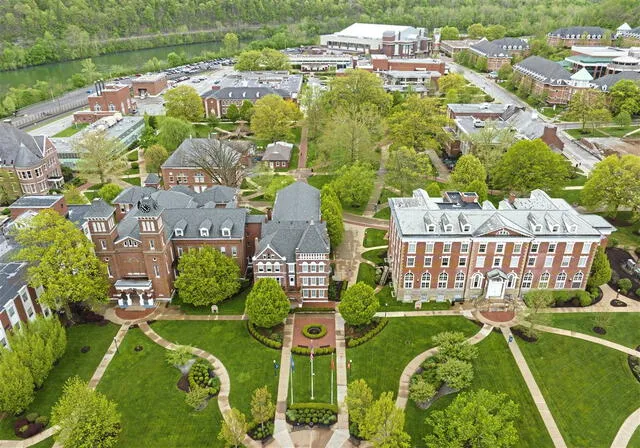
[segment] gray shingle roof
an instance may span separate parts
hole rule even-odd
[[[169,191],[175,191],[183,193],[191,196],[195,196],[196,192],[190,188],[184,185],[175,185],[177,186],[172,186]]]
[[[197,168],[198,166],[193,159],[198,150],[198,145],[214,145],[216,150],[225,151],[231,151],[236,153],[239,160],[240,155],[234,146],[235,144],[229,144],[216,139],[198,138],[190,138],[184,140],[180,145],[162,165],[162,168],[173,168],[190,167]]]
[[[225,204],[233,201],[238,192],[239,191],[235,188],[219,185],[215,185],[199,193],[196,193],[193,197],[194,200],[199,206],[203,206],[208,203],[221,204]]]
[[[84,219],[85,215],[91,206],[87,204],[80,205],[69,205],[67,209],[68,209],[68,219],[72,222],[79,227],[84,223]]]
[[[154,173],[149,173],[143,183],[145,185],[156,185],[160,183],[160,177],[158,174]]]
[[[14,299],[18,294],[21,288],[27,284],[27,264],[19,262],[10,262],[8,263],[0,263],[0,310],[4,308],[10,300]]]
[[[619,73],[606,75],[591,81],[594,84],[604,90],[609,89],[615,85],[618,81],[623,80],[627,80],[640,81],[640,72],[630,72],[621,72]]]
[[[566,38],[570,38],[572,36],[576,36],[580,37],[584,34],[594,36],[604,36],[606,30],[600,27],[594,26],[575,26],[571,27],[558,28],[548,34],[552,36],[557,36]]]
[[[126,189],[121,192],[111,203],[118,204],[136,204],[144,196],[150,195],[156,191],[156,188],[152,187],[144,187],[134,186]]]
[[[29,196],[24,196],[18,199],[9,206],[9,208],[49,208],[64,197],[61,195],[33,195]]]
[[[33,137],[21,130],[6,123],[0,123],[0,165],[5,165],[14,166],[20,168],[27,168],[39,164],[42,160],[44,153],[44,144],[45,138],[42,136]]]
[[[84,218],[107,218],[115,212],[115,208],[107,203],[103,200],[99,198],[95,198],[92,202],[90,206],[84,215]]]
[[[528,49],[529,47],[528,43],[522,39],[514,38],[503,38],[492,41],[482,40],[479,42],[470,46],[471,49],[478,53],[488,57],[509,56],[514,51],[520,51]]]
[[[210,90],[201,95],[204,98],[213,98],[221,100],[225,99],[244,100],[242,99],[251,100],[256,100],[270,94],[277,95],[283,98],[290,98],[291,94],[285,90],[270,88],[272,87],[244,87],[241,86],[237,87],[224,87],[218,90]]]
[[[571,74],[558,63],[538,56],[530,56],[514,66],[515,69],[523,73],[528,74],[537,78],[544,82],[552,84],[563,84],[563,82],[571,79]]]
[[[261,238],[256,249],[257,255],[267,247],[271,247],[276,252],[290,261],[294,261],[296,252],[305,253],[329,253],[329,248],[328,237],[325,223],[315,223],[312,225],[302,221],[286,222],[278,222],[270,221],[262,226]],[[315,228],[308,232],[311,227]]]
[[[320,191],[306,183],[298,181],[278,191],[274,205],[272,217],[273,221],[320,221]]]
[[[293,148],[293,144],[285,142],[276,142],[268,145],[265,149],[264,154],[262,158],[263,161],[289,161],[291,157],[291,153]]]

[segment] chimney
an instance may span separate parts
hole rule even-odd
[[[272,208],[270,207],[269,206],[266,210],[267,220],[272,220]]]

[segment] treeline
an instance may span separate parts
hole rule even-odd
[[[9,69],[55,61],[83,58],[111,52],[207,40],[231,27],[254,26],[270,24],[296,23],[310,35],[337,30],[354,21],[404,24],[434,28],[448,25],[463,30],[474,23],[490,23],[505,26],[508,35],[533,35],[543,33],[560,26],[579,25],[598,25],[613,29],[626,21],[635,25],[640,15],[640,4],[635,0],[605,0],[598,2],[587,0],[522,0],[516,4],[505,0],[434,0],[427,2],[416,0],[400,0],[390,5],[387,0],[250,0],[239,2],[232,0],[121,0],[117,2],[102,0],[83,2],[76,0],[4,0],[0,5],[0,69]],[[217,32],[187,34],[200,30],[221,30]]]

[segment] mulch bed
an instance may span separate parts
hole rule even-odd
[[[621,307],[621,308],[629,306],[624,302],[623,301],[616,299],[614,299],[610,301],[610,305],[614,307]]]
[[[640,298],[634,293],[640,286],[640,281],[632,276],[629,272],[625,271],[622,267],[626,261],[634,258],[626,251],[619,248],[612,247],[606,249],[606,254],[609,260],[612,269],[620,279],[627,278],[632,281],[632,288],[624,296],[640,302]],[[614,290],[618,289],[617,283],[610,281],[609,284]]]
[[[363,336],[369,332],[376,326],[375,320],[364,326],[353,326],[345,323],[345,338],[355,339],[359,338]]]
[[[25,439],[29,438],[36,434],[40,433],[45,427],[40,423],[30,423],[27,419],[23,417],[16,420],[14,424],[14,434],[18,437]],[[26,426],[26,430],[22,431],[20,429]]]
[[[487,319],[494,322],[507,322],[511,320],[515,317],[515,311],[481,311],[480,314]]]
[[[599,326],[596,326],[592,328],[593,329],[591,330],[600,335],[603,335],[607,333],[606,329]]]
[[[189,392],[190,391],[190,387],[188,379],[188,375],[182,375],[177,384],[178,389],[179,389],[185,392]]]
[[[537,342],[538,339],[537,336],[529,336],[529,335],[525,333],[524,328],[520,326],[514,326],[516,327],[511,327],[511,330],[514,335],[519,338],[526,342],[533,343]]]
[[[144,310],[132,311],[126,309],[120,308],[116,308],[115,311],[116,316],[124,320],[136,320],[145,318],[152,314],[154,310],[154,308]]]

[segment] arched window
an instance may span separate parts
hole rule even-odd
[[[572,281],[572,288],[577,289],[582,288],[583,277],[583,273],[581,272],[579,272],[575,274]]]
[[[113,103],[109,103],[108,109],[111,111],[115,111],[116,109],[114,104]]]
[[[264,264],[261,262],[259,262],[258,265],[258,272],[264,272]],[[181,249],[180,247],[179,249]]]
[[[547,289],[549,284],[550,274],[547,272],[546,272],[542,274],[539,281],[538,286],[539,289]]]
[[[94,111],[99,111],[97,112],[101,111],[101,105],[97,103],[95,104],[94,105]]]
[[[531,288],[532,285],[533,275],[531,272],[527,272],[523,277],[522,282],[522,287],[523,289],[527,289]]]
[[[442,272],[439,276],[438,279],[437,289],[445,289],[447,288],[448,280],[448,275],[446,272]]]
[[[555,288],[558,289],[562,289],[565,287],[565,283],[567,278],[567,274],[564,272],[560,272],[557,276],[555,284]]]
[[[507,278],[507,282],[506,287],[508,289],[515,289],[517,284],[517,274],[513,273],[510,273]]]
[[[464,288],[465,274],[462,272],[458,272],[455,277],[454,288],[456,289],[460,289]]]
[[[407,289],[413,289],[414,277],[413,273],[409,272],[404,276],[404,288]]]
[[[266,268],[266,272],[272,272],[272,263],[270,262],[268,262],[265,264]]]
[[[483,275],[479,273],[477,273],[473,275],[471,288],[474,289],[481,289],[482,287],[483,279]]]
[[[426,272],[422,274],[421,279],[421,284],[420,286],[422,289],[426,289],[430,288],[431,278],[431,277],[430,273]]]

